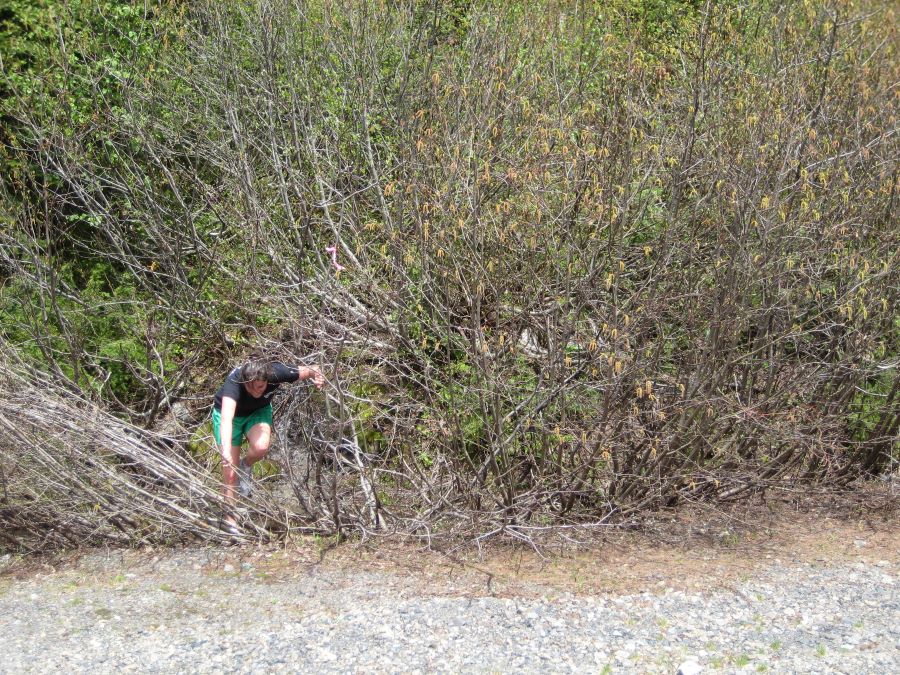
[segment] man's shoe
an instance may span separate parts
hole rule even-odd
[[[241,458],[237,471],[239,482],[238,491],[241,496],[246,498],[250,497],[253,488],[252,483],[252,468]]]

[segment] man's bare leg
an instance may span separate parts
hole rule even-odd
[[[249,442],[249,451],[244,461],[248,467],[252,467],[256,462],[265,457],[269,449],[271,438],[271,426],[265,423],[258,423],[252,427],[247,433],[247,437]]]
[[[239,464],[240,458],[240,446],[236,446],[232,445],[230,454],[226,457],[220,450],[220,454],[222,462],[223,480],[222,493],[226,503],[231,509],[235,506],[237,501],[236,496],[236,489],[238,482],[238,476],[236,468]],[[237,527],[237,522],[232,513],[228,513],[225,517],[225,522],[232,526]]]

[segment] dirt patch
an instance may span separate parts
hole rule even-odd
[[[637,593],[664,589],[701,591],[733,586],[768,566],[829,565],[853,561],[900,567],[900,527],[893,508],[863,509],[820,502],[808,504],[760,502],[757,506],[742,505],[731,512],[698,508],[658,514],[642,523],[640,531],[581,529],[534,531],[533,547],[497,537],[475,545],[439,547],[387,538],[333,544],[333,540],[309,536],[280,546],[244,546],[209,548],[84,551],[51,557],[0,559],[0,594],[11,580],[59,574],[82,583],[126,578],[127,574],[158,575],[161,583],[188,570],[192,575],[227,576],[250,572],[257,582],[272,583],[318,573],[336,579],[377,571],[396,589],[427,595],[470,596],[483,594],[524,597]]]
[[[662,535],[655,530],[637,532],[573,533],[567,539],[532,548],[504,543],[489,544],[478,551],[470,547],[461,551],[443,552],[395,544],[372,546],[350,545],[337,548],[325,554],[322,565],[329,568],[358,569],[361,562],[368,568],[401,574],[410,580],[445,580],[462,592],[490,592],[497,595],[618,594],[668,589],[689,591],[712,590],[746,580],[762,568],[774,565],[828,565],[851,561],[895,566],[900,565],[900,525],[896,520],[879,517],[852,520],[813,512],[771,512],[764,527],[748,527],[725,516],[702,520],[682,514],[674,517]],[[573,540],[581,535],[583,541],[574,545]]]

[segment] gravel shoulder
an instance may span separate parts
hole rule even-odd
[[[707,672],[900,673],[900,527],[895,521],[850,521],[797,515],[761,532],[734,531],[720,524],[668,543],[641,535],[611,535],[586,546],[536,552],[502,546],[444,554],[409,545],[351,543],[327,550],[321,540],[303,540],[281,548],[249,547],[122,551],[93,551],[40,562],[0,557],[0,673],[90,672],[361,672],[621,672],[674,673],[686,662]]]

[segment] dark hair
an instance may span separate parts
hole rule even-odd
[[[243,365],[240,370],[240,380],[245,383],[257,380],[262,380],[267,381],[272,380],[273,370],[271,361],[257,354],[253,354],[248,362]]]

